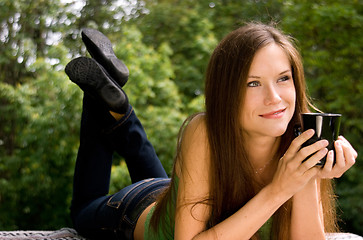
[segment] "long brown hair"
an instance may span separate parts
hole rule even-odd
[[[274,43],[281,47],[287,55],[290,61],[296,93],[296,105],[294,115],[281,139],[280,147],[275,158],[279,159],[286,151],[294,137],[294,127],[300,124],[299,113],[309,111],[310,102],[307,96],[302,61],[299,53],[295,46],[292,38],[284,34],[274,27],[258,23],[249,23],[227,35],[219,44],[214,51],[210,59],[206,74],[205,88],[206,126],[211,159],[210,176],[208,203],[212,206],[207,225],[207,230],[230,216],[238,210],[257,194],[259,184],[257,180],[245,149],[245,142],[241,129],[240,115],[242,111],[247,78],[251,63],[257,51],[269,44]],[[272,239],[289,239],[292,203],[289,199],[274,215],[271,235]],[[335,209],[331,183],[328,179],[321,182],[321,191],[326,231],[336,231]],[[172,191],[172,186],[165,194],[158,203],[152,219],[152,226],[156,227],[158,219],[164,212]],[[258,239],[257,233],[251,239]],[[199,200],[205,204],[204,199]]]

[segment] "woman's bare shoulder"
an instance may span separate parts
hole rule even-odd
[[[204,200],[209,198],[209,157],[207,145],[207,138],[205,120],[205,114],[198,114],[191,119],[186,126],[183,133],[181,145],[181,154],[178,163],[180,163],[180,178],[177,199],[177,208],[175,220],[175,239],[189,239],[201,232],[206,228],[206,223],[209,216],[210,206],[203,203]]]
[[[199,113],[191,118],[185,129],[185,137],[194,138],[206,137],[206,118],[204,113]]]
[[[205,114],[198,114],[192,118],[185,128],[182,136],[180,153],[178,161],[179,165],[179,170],[190,172],[194,172],[197,176],[201,177],[200,172],[202,169],[206,170],[209,165],[209,155],[207,134],[205,120]],[[207,171],[202,171],[204,172],[204,176]]]
[[[207,143],[207,134],[206,127],[205,114],[200,113],[200,114],[194,116],[190,121],[185,128],[183,135],[182,143],[182,150],[189,149],[191,149],[196,150],[205,148]]]

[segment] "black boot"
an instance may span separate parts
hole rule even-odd
[[[90,54],[98,63],[102,65],[115,81],[122,87],[124,86],[128,79],[129,71],[125,64],[120,60],[116,56],[113,50],[112,45],[109,39],[105,35],[98,31],[93,29],[86,28],[81,30],[82,39],[87,49]]]
[[[69,76],[70,80],[77,84],[83,91],[98,99],[101,99],[104,104],[106,105],[107,109],[121,114],[126,113],[129,105],[127,96],[124,92],[115,81],[107,72],[104,68],[93,59],[85,57],[81,57],[74,59],[69,63],[68,63],[65,69],[66,74]]]

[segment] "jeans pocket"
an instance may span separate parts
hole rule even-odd
[[[139,182],[137,183],[126,187],[120,191],[116,193],[110,197],[107,203],[107,206],[118,209],[131,192],[132,193],[134,189],[139,187],[139,186],[143,184],[143,182]]]
[[[140,192],[146,189],[151,184],[152,186],[153,181],[156,179],[152,178],[149,178],[151,179],[146,179],[139,182],[133,184],[124,188],[110,197],[107,203],[107,206],[118,209],[122,204],[125,200],[127,203],[130,193],[131,195],[131,199],[130,200]]]

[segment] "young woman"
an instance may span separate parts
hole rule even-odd
[[[205,89],[206,112],[191,117],[181,132],[172,177],[168,179],[153,149],[122,88],[127,79],[128,73],[122,62],[115,57],[109,40],[99,32],[88,29],[83,31],[83,40],[94,59],[81,57],[70,62],[66,68],[66,72],[72,81],[78,84],[85,92],[79,149],[74,178],[74,192],[71,210],[75,228],[82,234],[90,238],[115,239],[270,239],[325,239],[324,233],[337,230],[336,225],[334,199],[330,179],[340,176],[354,164],[357,154],[347,140],[340,136],[335,143],[336,162],[333,166],[334,153],[326,149],[328,143],[324,139],[306,147],[301,147],[313,134],[314,130],[308,130],[295,138],[294,127],[300,124],[299,114],[309,111],[302,64],[300,57],[290,38],[271,26],[260,24],[247,24],[226,36],[217,47],[213,53],[208,66]],[[133,183],[132,185],[111,196],[107,196],[113,151],[125,157]],[[327,162],[323,168],[314,165],[327,154]]]

